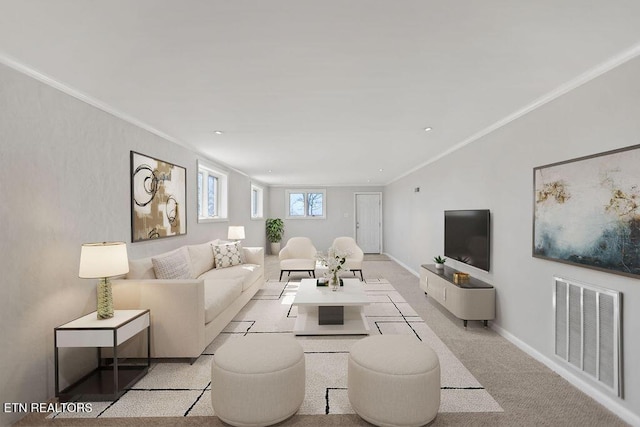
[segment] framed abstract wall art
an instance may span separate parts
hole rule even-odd
[[[533,256],[546,259],[633,277],[640,277],[640,144],[594,155],[534,168],[534,210],[533,233]]]
[[[182,167],[131,151],[130,156],[131,196],[131,241],[134,242],[182,235],[186,234],[186,169]]]

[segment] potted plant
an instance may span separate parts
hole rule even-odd
[[[280,250],[280,243],[282,239],[284,231],[284,223],[282,219],[278,218],[270,218],[266,220],[266,229],[267,239],[271,245],[271,253],[275,255],[279,254]]]
[[[443,269],[444,267],[444,263],[446,262],[446,258],[440,256],[436,256],[432,259],[434,260],[436,269]]]

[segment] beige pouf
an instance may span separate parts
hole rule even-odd
[[[303,402],[305,391],[305,362],[303,349],[293,337],[269,334],[258,334],[230,340],[215,353],[212,365],[211,399],[215,415],[225,422],[235,426],[265,426],[277,423],[295,414]]]
[[[428,423],[436,417],[440,404],[440,368],[438,356],[429,346],[411,335],[378,335],[365,338],[355,343],[351,348],[348,365],[348,397],[354,411],[365,420],[379,426],[420,426]]]

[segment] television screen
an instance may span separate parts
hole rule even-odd
[[[452,210],[444,212],[445,227],[444,234],[445,238],[444,247],[444,256],[465,263],[478,268],[482,270],[489,271],[490,265],[490,210]]]

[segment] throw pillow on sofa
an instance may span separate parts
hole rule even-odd
[[[155,257],[151,259],[153,265],[156,278],[161,279],[191,279],[191,269],[187,257],[186,250],[181,249],[178,250],[161,257]]]
[[[216,269],[229,267],[243,263],[241,254],[242,250],[241,246],[239,242],[232,243],[216,245],[212,245],[214,256]]]

